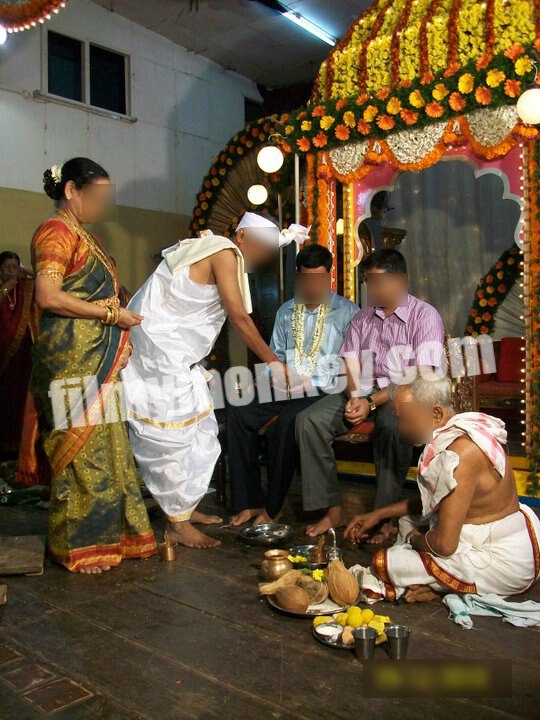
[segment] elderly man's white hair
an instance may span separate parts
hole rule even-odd
[[[409,390],[414,399],[418,402],[424,403],[434,407],[437,405],[444,407],[452,407],[453,403],[452,396],[452,384],[450,378],[446,377],[434,380],[424,378],[420,376],[413,383],[405,385],[391,385],[389,389],[389,396],[391,401],[404,390]]]

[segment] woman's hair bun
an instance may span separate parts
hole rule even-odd
[[[44,191],[53,201],[57,202],[61,198],[60,189],[61,185],[60,184],[55,177],[51,168],[49,168],[44,172],[43,179]]]

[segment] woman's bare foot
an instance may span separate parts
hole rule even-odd
[[[283,513],[278,513],[274,518],[270,517],[266,510],[264,510],[256,516],[253,521],[252,525],[258,525],[278,522],[282,514]]]
[[[196,510],[195,510],[190,518],[190,522],[194,524],[213,525],[218,525],[223,523],[223,518],[216,515],[209,515]]]
[[[405,602],[409,603],[422,602],[441,601],[442,597],[441,594],[436,592],[428,585],[418,585],[409,587],[405,596]]]
[[[344,514],[341,506],[334,506],[329,508],[325,516],[317,523],[307,526],[305,534],[310,537],[315,537],[326,532],[331,528],[336,528],[343,527],[346,523]]]
[[[248,522],[253,518],[255,518],[264,512],[264,508],[254,508],[250,509],[248,508],[232,516],[230,520],[230,524],[235,527],[242,525]]]
[[[370,537],[366,539],[365,543],[372,544],[380,544],[395,537],[397,534],[397,527],[393,522],[389,521],[382,524],[377,532]]]
[[[82,567],[77,571],[81,574],[100,574],[103,572],[110,571],[111,567],[106,565],[100,566],[102,565],[95,565]]]
[[[167,533],[167,538],[169,542],[183,545],[187,547],[198,548],[213,548],[217,547],[221,544],[219,540],[214,539],[202,533],[198,530],[188,521],[169,523]]]

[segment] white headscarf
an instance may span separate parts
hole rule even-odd
[[[252,212],[246,212],[241,219],[235,231],[237,231],[243,228],[257,228],[257,233],[254,234],[256,239],[281,247],[287,246],[294,241],[299,245],[305,242],[308,238],[310,229],[295,223],[291,224],[287,229],[281,230],[269,219]]]

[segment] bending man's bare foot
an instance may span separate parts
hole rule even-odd
[[[397,528],[393,522],[389,521],[382,524],[382,525],[376,533],[367,539],[366,538],[366,543],[371,544],[380,544],[396,536],[397,534]]]
[[[280,518],[282,513],[278,513],[274,518],[270,517],[266,510],[264,510],[256,516],[253,521],[252,525],[258,525],[277,522]]]
[[[264,508],[254,508],[250,509],[245,509],[238,513],[232,516],[230,520],[230,524],[235,527],[242,525],[248,522],[253,518],[255,518],[260,515],[264,512]]]
[[[331,528],[336,528],[343,527],[346,523],[344,514],[341,506],[334,506],[329,508],[325,516],[317,523],[307,526],[305,534],[310,537],[315,537],[326,532]]]
[[[221,544],[219,540],[214,539],[204,534],[197,529],[188,521],[169,523],[167,533],[169,542],[175,543],[194,548],[213,548],[217,547]]]
[[[440,601],[442,597],[441,594],[435,591],[428,585],[421,585],[417,586],[411,586],[409,587],[405,596],[405,601],[408,603],[423,602]]]
[[[81,574],[100,574],[103,572],[110,571],[111,567],[106,565],[102,566],[98,565],[94,565],[92,566],[88,566],[80,568],[78,572]]]
[[[199,511],[195,510],[190,518],[190,522],[194,524],[213,525],[218,525],[223,523],[223,518],[216,515],[211,515],[203,513]]]

